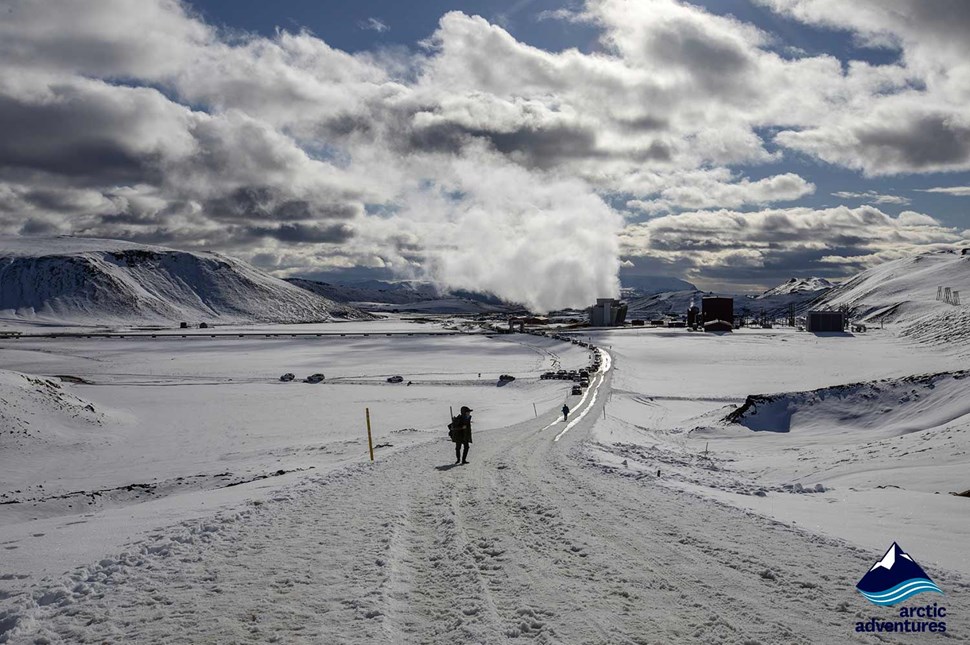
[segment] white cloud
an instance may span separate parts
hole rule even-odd
[[[916,227],[932,227],[937,228],[942,226],[935,218],[928,215],[911,211],[903,211],[897,216],[896,220],[899,226]]]
[[[872,206],[840,207],[818,210],[802,207],[742,212],[728,210],[696,211],[660,217],[641,224],[628,225],[621,235],[621,252],[631,257],[645,256],[661,260],[685,272],[687,278],[700,285],[738,282],[745,286],[752,280],[760,280],[764,284],[804,268],[837,256],[847,258],[842,264],[857,269],[869,266],[864,258],[904,255],[939,246],[952,247],[968,243],[964,232],[943,226],[931,216],[907,210],[895,218]],[[757,270],[753,272],[738,271],[739,266]]]
[[[9,71],[15,68],[54,69],[90,76],[160,80],[177,73],[192,63],[197,54],[217,44],[216,31],[191,14],[185,5],[175,0],[103,0],[83,2],[60,0],[38,3],[19,0],[4,4],[4,17],[0,24],[0,57]]]
[[[358,25],[362,30],[370,30],[382,33],[389,31],[390,29],[389,25],[378,18],[370,17],[363,21],[359,22]]]
[[[853,31],[861,41],[875,46],[900,48],[901,64],[879,66],[900,71],[906,79],[897,79],[891,90],[862,95],[863,101],[842,101],[841,109],[831,111],[830,118],[809,128],[780,132],[776,139],[780,144],[818,157],[829,162],[861,170],[868,175],[967,170],[970,166],[970,43],[966,36],[970,27],[970,4],[963,2],[936,3],[919,0],[860,0],[852,3],[835,0],[757,0],[773,9],[807,23]]]
[[[881,194],[871,190],[862,192],[844,191],[837,191],[831,195],[845,199],[857,199],[873,205],[889,204],[907,205],[911,203],[911,199],[899,195]]]
[[[950,109],[925,105],[925,98],[912,93],[876,100],[869,110],[833,119],[831,123],[807,130],[779,132],[775,140],[784,146],[808,153],[831,163],[857,169],[871,176],[918,172],[970,170],[970,115],[963,106]]]
[[[926,189],[915,189],[920,192],[939,193],[955,196],[970,196],[970,186],[952,186],[950,187],[938,187]]]
[[[660,190],[658,200],[631,200],[626,206],[650,213],[668,212],[676,208],[692,209],[718,207],[737,208],[747,204],[765,204],[774,202],[795,200],[813,193],[816,186],[792,172],[752,181],[746,177],[734,182],[726,169],[711,171],[687,172],[664,178],[665,185],[677,181],[676,185],[668,185]]]

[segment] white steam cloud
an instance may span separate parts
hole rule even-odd
[[[458,165],[459,189],[465,194],[459,202],[437,194],[429,211],[439,225],[436,245],[428,245],[430,277],[447,288],[483,290],[541,312],[568,307],[586,307],[598,298],[617,295],[619,262],[618,233],[622,225],[622,219],[581,182],[560,179],[538,182],[526,171],[512,164],[482,175],[477,165],[466,162]]]

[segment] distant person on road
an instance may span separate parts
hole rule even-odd
[[[456,464],[468,464],[467,457],[470,443],[472,443],[471,420],[471,412],[474,411],[466,406],[461,406],[459,415],[455,417],[449,427],[449,435],[456,446]]]
[[[562,408],[563,418],[564,423],[568,418],[569,410],[568,406],[565,403]]]

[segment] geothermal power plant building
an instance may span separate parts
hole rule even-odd
[[[731,331],[733,327],[734,316],[733,311],[733,298],[719,297],[704,297],[702,300],[702,306],[701,315],[705,331]]]
[[[590,308],[590,326],[598,327],[609,326],[622,326],[625,320],[627,309],[626,303],[620,301],[612,298],[599,298],[596,305]]]
[[[838,311],[809,311],[806,316],[806,321],[805,330],[811,332],[842,332],[845,328],[845,317],[843,313]]]

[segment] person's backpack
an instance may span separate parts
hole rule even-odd
[[[458,434],[462,428],[462,420],[460,416],[455,416],[452,420],[448,425],[449,434],[449,438],[453,441],[457,440]]]

